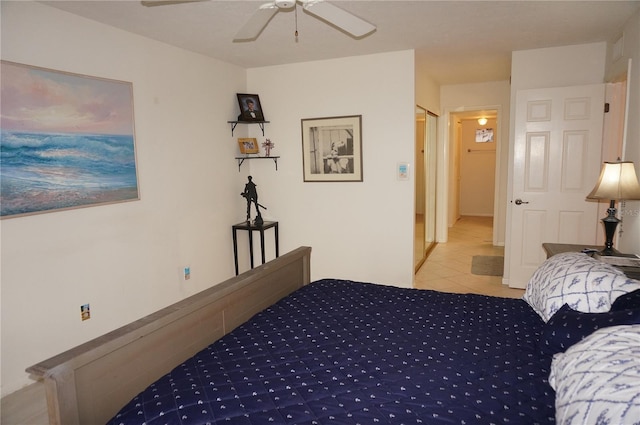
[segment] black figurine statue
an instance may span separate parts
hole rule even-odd
[[[247,214],[246,212],[247,223],[251,221],[250,216],[251,206],[252,202],[255,206],[256,212],[256,217],[254,221],[255,225],[261,226],[264,222],[261,215],[260,208],[267,208],[258,203],[258,196],[257,192],[256,185],[252,180],[252,176],[248,176],[248,181],[245,185],[244,191],[240,194],[245,198],[247,202]]]

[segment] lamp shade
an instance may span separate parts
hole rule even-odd
[[[633,162],[629,161],[622,161],[618,162],[604,162],[599,179],[595,187],[587,197],[589,199],[624,200],[640,200],[640,185],[637,178]]]

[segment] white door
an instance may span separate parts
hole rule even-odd
[[[604,105],[604,84],[518,91],[516,95],[514,153],[511,196],[508,207],[510,211],[509,244],[505,253],[509,287],[524,288],[533,273],[546,257],[542,247],[542,243],[596,244],[596,234],[600,227],[597,202],[586,201],[586,196],[596,183],[600,172]]]

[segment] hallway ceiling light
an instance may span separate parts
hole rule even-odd
[[[477,120],[479,125],[486,125],[488,121],[487,118],[482,117]]]

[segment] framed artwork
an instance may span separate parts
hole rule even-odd
[[[307,119],[301,119],[302,132],[303,176],[305,182],[363,182],[361,123],[361,115]]]
[[[0,216],[5,218],[135,200],[139,200],[135,145],[132,83],[87,76],[3,61],[0,63],[2,108],[0,115]]]
[[[259,146],[256,138],[238,138],[238,143],[241,154],[255,154],[259,153]]]
[[[493,142],[494,138],[494,133],[492,128],[484,128],[482,129],[477,129],[476,131],[476,135],[475,142],[478,143],[488,143]]]
[[[240,110],[240,114],[237,120],[250,122],[257,121],[264,121],[264,114],[261,105],[259,97],[257,94],[242,94],[238,93],[237,97]]]

